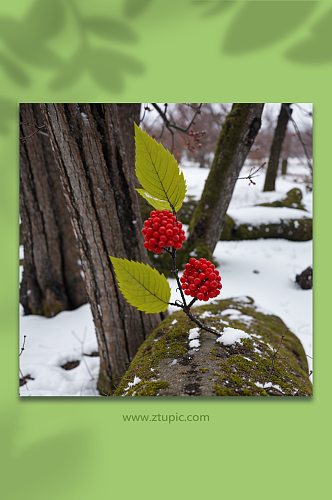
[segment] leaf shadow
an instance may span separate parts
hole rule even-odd
[[[135,43],[138,41],[138,37],[136,33],[127,25],[121,21],[109,18],[91,17],[84,20],[83,26],[92,33],[101,38],[117,42],[124,43]]]
[[[325,12],[323,16],[316,22],[312,28],[312,35],[292,46],[285,54],[286,58],[293,62],[318,65],[332,62],[331,39],[332,13],[332,8],[327,12]]]
[[[77,82],[82,75],[86,73],[101,87],[108,91],[121,92],[125,84],[125,78],[127,74],[139,75],[143,73],[144,67],[141,63],[134,58],[121,52],[102,47],[98,48],[90,48],[88,51],[80,50],[74,55],[72,59],[64,63],[50,83],[51,90],[62,90]]]
[[[216,15],[216,14],[225,12],[238,3],[236,0],[228,0],[215,2],[205,1],[206,0],[201,1],[197,0],[199,1],[193,1],[191,2],[194,7],[200,7],[204,6],[205,7],[209,7],[202,13],[202,17],[204,18],[208,18]]]
[[[10,124],[18,113],[18,105],[13,100],[0,97],[0,135],[7,135],[10,131]]]
[[[19,498],[23,483],[26,492],[33,492],[34,500],[44,500],[47,487],[47,499],[58,499],[63,493],[64,486],[69,490],[76,486],[76,477],[84,475],[87,464],[87,436],[78,430],[60,432],[31,444],[17,454],[12,452],[19,423],[17,414],[8,413],[0,417],[0,424],[3,436],[2,443],[2,451],[0,459],[1,470],[7,472],[3,474],[2,485],[5,491],[11,491],[11,498]],[[37,470],[39,487],[36,489],[36,472]],[[56,480],[61,477],[61,481]]]
[[[43,0],[36,0],[22,20],[18,21],[4,16],[0,17],[0,39],[9,52],[26,64],[37,67],[46,68],[55,67],[61,60],[54,50],[47,46],[48,41],[60,33],[64,26],[65,17],[64,6],[61,0],[52,0],[52,2],[46,2]],[[12,70],[8,76],[15,76]],[[8,65],[4,64],[8,74]]]
[[[286,2],[274,1],[265,2],[255,1],[244,2],[242,7],[233,20],[229,27],[222,45],[222,51],[227,54],[232,55],[242,55],[262,49],[274,44],[284,39],[298,29],[311,15],[319,3],[315,1],[288,1]]]
[[[155,0],[124,0],[124,5],[123,10],[125,17],[130,18],[135,18],[142,14],[153,2]]]

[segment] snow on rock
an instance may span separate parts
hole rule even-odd
[[[250,207],[228,210],[228,214],[234,221],[236,225],[240,225],[249,223],[255,226],[262,224],[277,224],[284,220],[289,220],[310,218],[310,214],[304,210],[294,209],[286,207],[274,207],[256,206],[254,207]]]
[[[199,328],[194,328],[189,330],[189,340],[197,339],[200,335],[199,330]]]
[[[133,382],[129,382],[127,387],[123,390],[127,391],[132,387],[136,385],[141,382],[141,379],[139,377],[135,376]]]
[[[237,342],[241,343],[241,339],[250,338],[251,338],[249,334],[242,330],[228,327],[229,328],[224,328],[224,332],[223,333],[216,341],[221,343],[224,345],[232,345],[236,343]]]
[[[190,348],[198,348],[200,345],[200,341],[197,339],[193,339],[195,340],[191,340],[189,343]]]

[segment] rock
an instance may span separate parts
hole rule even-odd
[[[278,207],[285,207],[303,210],[305,210],[301,202],[302,200],[302,193],[300,189],[298,188],[294,188],[287,192],[287,194],[286,198],[270,203],[263,203],[257,206]]]
[[[142,345],[113,396],[288,396],[294,396],[299,390],[299,396],[312,396],[312,385],[308,379],[308,368],[306,356],[300,341],[277,316],[262,314],[249,297],[221,300],[192,309],[195,316],[211,328],[217,330],[223,336],[218,337],[198,327],[181,311],[168,316]],[[232,343],[234,335],[239,339]]]
[[[306,290],[312,288],[312,281],[313,271],[311,267],[309,266],[308,268],[304,270],[301,274],[297,275],[295,281],[299,284],[301,288]]]
[[[255,225],[249,222],[236,225],[233,220],[233,230],[225,232],[223,231],[220,240],[254,240],[262,238],[266,239],[269,238],[280,238],[292,241],[308,241],[312,239],[312,219],[285,219],[276,224],[271,223]],[[230,227],[231,223],[228,223],[228,228]]]

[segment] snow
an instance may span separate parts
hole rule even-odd
[[[189,340],[197,339],[200,335],[199,330],[199,328],[194,328],[190,330],[189,331]]]
[[[312,241],[304,242],[296,242],[279,239],[218,242],[214,255],[219,264],[217,268],[222,278],[223,287],[218,299],[233,298],[240,303],[250,304],[248,296],[255,300],[256,310],[265,314],[274,314],[280,317],[284,322],[300,339],[307,355],[312,357],[312,290],[302,290],[295,282],[295,276],[312,264]],[[30,375],[35,380],[28,380],[26,385],[20,387],[20,396],[98,396],[97,385],[99,370],[99,357],[86,356],[98,350],[90,306],[87,304],[74,311],[65,311],[50,319],[39,316],[23,316],[23,310],[20,305],[20,346],[23,346],[23,338],[26,334],[25,349],[20,358],[20,368],[23,375]],[[264,168],[254,180],[257,184],[249,186],[246,180],[237,181],[228,212],[238,221],[244,216],[246,221],[256,225],[258,220],[265,222],[278,219],[288,213],[311,217],[312,203],[312,193],[308,193],[300,181],[309,173],[304,160],[289,159],[286,176],[277,178],[276,191],[263,193],[265,173]],[[200,198],[209,170],[200,168],[187,161],[180,165],[185,177],[188,188],[187,194]],[[296,187],[303,193],[302,203],[308,213],[294,209],[285,210],[268,207],[255,207],[260,203],[271,202],[285,198],[287,191]],[[235,342],[249,335],[240,331],[225,327],[225,334],[217,340]],[[227,317],[232,317],[250,322],[251,318],[240,313],[235,309],[229,309],[230,313]],[[172,293],[171,300],[179,299],[176,281],[169,278]],[[75,369],[65,370],[61,367],[68,361],[81,361]],[[246,177],[254,163],[248,161],[242,170],[240,177]],[[194,334],[188,341],[193,343],[192,349],[200,342],[194,332],[200,330],[195,328],[189,331]],[[309,370],[312,370],[312,360],[308,357]],[[169,306],[170,314],[179,308]],[[209,318],[209,313],[205,312],[201,317]],[[214,303],[217,299],[212,299],[204,304]],[[20,247],[20,259],[25,255]],[[188,231],[188,225],[183,225],[184,230]],[[136,376],[132,384],[138,384]],[[22,266],[20,266],[20,280],[22,275]]]
[[[228,210],[228,214],[234,221],[237,226],[247,223],[257,226],[261,224],[277,224],[284,220],[293,219],[311,218],[311,214],[307,213],[306,211],[292,208],[282,207],[272,207],[258,206],[256,207],[250,207]]]
[[[284,394],[284,393],[279,385],[275,384],[273,384],[270,382],[263,384],[262,384],[259,382],[255,382],[255,385],[261,388],[267,389],[266,388],[272,387],[277,389]]]
[[[196,348],[200,346],[200,343],[198,339],[193,339],[195,340],[191,340],[189,343],[189,347],[192,348]]]
[[[223,333],[216,341],[228,346],[231,345],[235,344],[236,342],[241,343],[241,339],[250,338],[251,338],[250,335],[242,330],[238,329],[231,328],[227,327],[229,328],[224,328],[224,332]]]
[[[126,391],[127,391],[132,387],[136,385],[141,382],[141,379],[139,377],[135,376],[133,382],[129,382],[127,387],[123,390]]]

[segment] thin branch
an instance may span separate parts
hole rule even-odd
[[[296,122],[292,116],[291,112],[288,106],[286,106],[283,102],[282,105],[286,110],[291,121],[293,125],[297,136],[301,143],[305,153],[307,159],[307,163],[312,175],[313,170],[309,154],[308,153],[306,146],[303,140],[299,129]]]
[[[24,335],[23,346],[22,344],[21,350],[19,354],[19,358],[20,357],[22,353],[25,349],[26,335]]]
[[[312,369],[309,373],[308,377],[306,379],[297,391],[297,392],[292,395],[294,396],[298,396],[299,394],[299,392],[308,380],[309,379],[313,372]]]
[[[274,364],[276,357],[276,356],[279,351],[283,340],[285,336],[286,335],[282,335],[281,340],[279,346],[277,350],[274,349],[274,352],[271,367],[269,374],[268,380],[264,383],[264,387],[270,380],[272,375]]]

